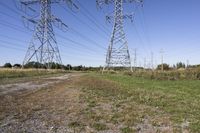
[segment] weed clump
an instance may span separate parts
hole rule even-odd
[[[107,130],[108,129],[106,125],[102,123],[94,123],[93,126],[97,131]]]

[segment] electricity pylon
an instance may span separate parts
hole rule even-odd
[[[160,50],[161,58],[161,70],[164,71],[163,56],[164,52],[164,50],[162,49]]]
[[[106,64],[103,70],[104,71],[107,67],[107,69],[117,67],[121,67],[130,68],[131,72],[132,71],[131,60],[129,51],[128,47],[128,43],[126,39],[124,30],[123,25],[123,20],[127,18],[131,19],[131,21],[133,17],[132,13],[131,15],[124,15],[123,12],[123,3],[134,3],[132,2],[140,3],[140,4],[144,1],[140,0],[96,0],[97,4],[97,6],[101,8],[102,5],[114,4],[114,22],[112,35],[109,44],[106,56]],[[106,16],[107,20],[109,20],[113,17],[109,16]]]
[[[135,47],[134,52],[134,71],[136,71],[137,65],[137,49]]]
[[[154,69],[154,54],[155,53],[151,52],[151,66],[152,72]]]
[[[59,50],[55,36],[55,34],[53,28],[53,24],[55,25],[62,30],[64,30],[68,28],[69,27],[65,24],[58,18],[53,15],[51,10],[52,4],[61,4],[61,2],[66,2],[69,6],[73,6],[78,7],[71,1],[73,0],[20,0],[21,7],[25,7],[25,14],[28,15],[27,11],[35,12],[37,12],[36,11],[33,6],[37,5],[36,4],[40,5],[40,13],[38,21],[36,18],[23,16],[23,18],[27,20],[28,23],[31,23],[35,25],[34,32],[34,34],[30,43],[26,54],[23,62],[23,66],[30,62],[31,61],[36,61],[41,64],[45,66],[47,68],[51,68],[52,63],[62,64],[62,62]]]

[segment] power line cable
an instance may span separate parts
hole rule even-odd
[[[96,45],[96,46],[98,46],[99,48],[102,48],[102,49],[107,49],[101,46],[101,45],[85,36],[84,35],[73,29],[70,30],[72,30],[81,37],[87,41],[90,42]],[[15,10],[4,4],[1,4],[3,5],[12,11],[15,12]],[[73,41],[71,39],[67,39],[68,41],[70,41],[70,42],[75,42],[75,41]],[[76,44],[81,44],[76,42]],[[22,31],[21,29],[17,29],[19,30]],[[3,25],[7,25],[7,24],[3,24]],[[8,24],[10,24],[9,22]],[[21,27],[22,29],[23,27]],[[9,16],[12,17],[12,16]],[[14,27],[13,27],[14,30]],[[1,3],[1,2],[0,2]],[[61,6],[62,7],[62,6]],[[66,9],[66,8],[65,8]],[[18,14],[18,13],[17,13]],[[75,15],[74,15],[75,16]],[[16,28],[15,29],[16,29]],[[24,32],[24,31],[23,31]],[[92,51],[93,51],[93,50]]]
[[[0,34],[0,37],[4,37],[5,38],[10,39],[24,43],[28,43],[24,41],[25,40],[17,39],[12,37],[8,37],[10,36]]]
[[[19,50],[24,52],[26,52],[26,50],[20,47],[20,46],[16,45],[16,43],[12,43],[12,42],[4,41],[4,40],[0,40],[0,42],[2,42],[2,43],[0,43],[1,46],[9,49],[13,49],[13,50]],[[63,53],[66,53],[64,52],[62,53],[62,55],[69,57],[69,56],[71,57],[74,58],[74,57],[77,58],[78,57],[79,59],[84,59],[83,56],[80,57],[79,56],[70,56],[71,55],[63,54]],[[18,47],[13,47],[13,45],[18,46]],[[8,46],[8,45],[11,45],[11,46]],[[2,43],[4,43],[3,45]],[[94,59],[95,61],[96,59]],[[6,45],[5,45],[6,44]],[[91,60],[90,60],[91,61]],[[100,60],[99,61],[100,61]]]
[[[20,29],[24,28],[23,27],[9,23],[9,22],[2,20],[4,22],[6,23],[4,23],[0,22],[0,25],[2,25],[14,30],[22,32],[26,34],[28,33],[29,34],[31,33]],[[81,46],[84,48],[89,50],[90,51],[95,53],[96,50],[95,49],[91,49],[91,48],[81,43],[75,41],[71,39],[66,37],[67,36],[62,36],[62,35],[57,33],[56,36],[57,36],[63,39],[73,43],[74,44]]]
[[[84,48],[89,50],[93,52],[97,50],[91,48],[84,44],[78,42],[66,37],[67,36],[64,36],[60,34],[56,33],[57,36],[63,39],[73,43],[74,44],[81,46]]]
[[[72,28],[70,28],[72,31],[73,32],[80,36],[82,38],[91,43],[96,45],[98,47],[104,50],[105,50],[107,49],[96,42],[97,41],[92,40],[79,32],[76,30]]]
[[[2,35],[0,34],[0,37],[3,37],[8,39],[12,39],[12,40],[19,41],[19,42],[26,43],[27,44],[28,42],[25,42],[25,41],[11,37],[9,37],[10,36]],[[64,42],[59,43],[60,46],[66,47],[66,48],[77,49],[78,47],[68,47],[73,45],[67,45],[67,46],[64,44]],[[94,55],[95,54],[90,52],[90,51],[86,52],[86,54]],[[78,51],[81,52],[81,51]],[[59,41],[60,42],[60,41]]]
[[[94,44],[100,48],[106,50],[106,48],[102,46],[93,40],[92,40],[89,38],[85,36],[79,32],[72,28],[70,28],[73,32],[79,35],[79,36],[87,41],[92,43],[93,44]],[[61,7],[66,11],[72,14],[73,16],[74,17],[78,20],[86,25],[95,32],[96,32],[96,30],[86,23],[79,18],[75,15],[67,10],[67,9],[60,5],[59,6]]]
[[[18,15],[21,14],[19,11],[12,8],[5,4],[1,1],[0,0],[0,5],[7,9],[8,9],[14,13]]]
[[[77,1],[79,5],[82,7],[83,10],[85,10],[86,13],[83,12],[82,11],[83,15],[89,19],[93,23],[96,25],[96,27],[98,27],[99,29],[102,30],[104,33],[108,35],[108,33],[107,32],[110,32],[110,30],[107,29],[105,26],[101,25],[100,27],[97,22],[98,22],[97,19],[89,11],[88,9],[83,6],[79,1]],[[90,17],[89,17],[90,16]],[[102,27],[101,27],[102,26]],[[103,28],[102,27],[103,27]]]
[[[25,49],[17,48],[5,45],[5,44],[0,43],[0,46],[5,48],[14,50],[19,51],[19,50],[25,52],[27,51]],[[74,56],[70,56],[65,54],[62,54],[62,55],[73,58],[80,59],[86,61],[86,60],[89,61],[101,61],[103,60],[98,60],[95,58],[96,59],[89,58],[91,59],[85,59],[81,57]]]
[[[88,27],[94,32],[96,33],[97,30],[87,23],[75,15],[66,8],[61,5],[58,5],[66,11],[66,12],[70,13],[73,17],[77,19],[78,21],[79,22],[86,25]],[[104,38],[105,38],[105,36],[101,36]]]
[[[4,23],[0,22],[0,25],[4,26],[11,29],[22,32],[25,34],[29,34],[31,33],[23,30],[20,30],[22,29],[17,26],[9,23]]]
[[[9,14],[8,13],[0,12],[0,14],[5,15],[3,16],[7,16],[15,20],[19,21],[16,17]]]
[[[136,26],[134,26],[136,25],[132,23],[134,30],[136,33],[139,39],[141,44],[142,44],[144,51],[146,51],[147,54],[148,52],[148,51],[145,46],[144,43],[144,42]]]
[[[9,24],[11,23],[8,23],[4,24],[6,23],[1,23],[1,25],[3,25],[12,29],[16,29],[14,30],[20,31],[24,33],[30,33],[25,31],[24,31],[19,28],[19,26],[13,25]],[[17,14],[19,14],[21,13],[17,13],[19,12],[11,8],[5,4],[4,4],[1,2],[0,2],[3,6],[7,8],[13,12]],[[94,43],[95,42],[90,40],[92,39],[87,39],[89,38],[85,37],[82,35],[83,38],[88,38],[85,40],[88,40],[89,42],[89,40]],[[69,39],[67,40],[75,43],[77,44],[79,43],[74,42],[76,41],[70,40]],[[7,14],[7,16],[12,17],[13,19],[13,17]],[[81,35],[80,32],[79,35]],[[97,44],[96,41],[95,44]],[[5,13],[4,12],[4,14],[5,14]],[[77,33],[77,32],[76,31],[76,33]],[[100,47],[101,47],[101,46],[100,45]]]
[[[7,45],[0,43],[1,46],[3,47],[12,49],[17,50],[25,51],[25,49],[13,47],[14,46],[8,46],[8,43],[5,44]],[[5,42],[1,41],[0,42],[4,42],[3,43]]]

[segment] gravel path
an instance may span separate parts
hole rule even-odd
[[[43,78],[40,79],[35,81],[31,81],[18,83],[2,85],[0,85],[0,96],[2,96],[6,95],[24,93],[26,91],[33,91],[37,90],[41,88],[46,88],[44,87],[50,86],[54,84],[62,82],[62,81],[74,76],[77,76],[77,74],[64,74],[66,75],[57,76],[53,77]]]
[[[14,84],[2,85],[0,88],[0,131],[2,133],[10,133],[27,132],[31,133],[40,132],[45,133],[58,132],[62,133],[65,132],[69,133],[75,131],[72,129],[67,127],[71,119],[75,117],[72,110],[82,108],[80,107],[84,106],[79,103],[79,89],[75,89],[69,86],[72,81],[72,77],[79,76],[79,74],[68,74],[63,76],[46,78],[39,81],[30,82]],[[67,116],[68,113],[72,113],[72,115]]]

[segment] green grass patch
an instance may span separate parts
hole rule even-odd
[[[95,123],[91,126],[98,131],[107,130],[108,129],[106,125],[102,123]]]
[[[84,92],[87,93],[87,98],[94,100],[95,106],[97,106],[100,102],[113,104],[112,106],[110,114],[102,113],[102,119],[106,121],[111,122],[114,124],[120,123],[124,124],[125,132],[127,127],[131,127],[143,122],[145,116],[149,116],[151,118],[150,123],[154,126],[158,127],[167,124],[165,117],[169,117],[169,121],[173,123],[174,130],[181,130],[181,126],[185,121],[189,122],[189,132],[200,132],[200,105],[199,107],[200,99],[200,81],[196,80],[179,80],[175,81],[165,80],[153,80],[149,79],[130,76],[119,74],[106,74],[102,75],[98,74],[91,74],[82,78],[80,85],[84,87]],[[90,106],[91,110],[94,106]]]
[[[135,132],[132,128],[128,127],[123,127],[125,128],[121,128],[121,132],[124,133],[131,133]]]

